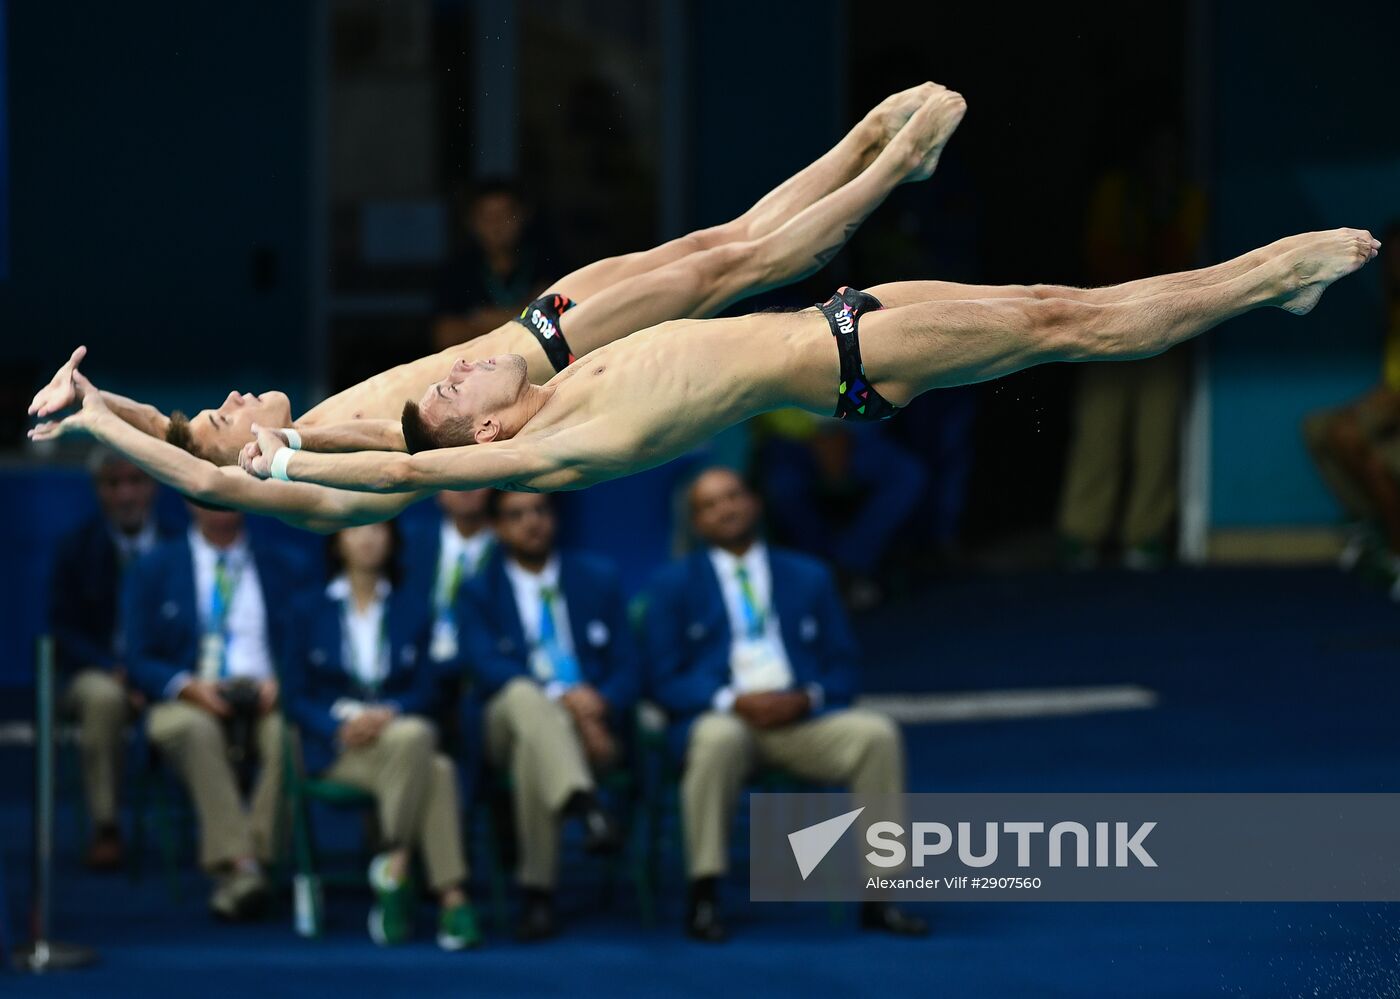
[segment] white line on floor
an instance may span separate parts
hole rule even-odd
[[[1156,706],[1159,696],[1150,689],[1135,685],[1033,688],[935,694],[886,694],[863,696],[858,701],[860,706],[883,712],[902,723],[954,722],[1078,715],[1105,712],[1149,709]]]

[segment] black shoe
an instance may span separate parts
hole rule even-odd
[[[558,926],[556,921],[552,896],[548,893],[539,891],[527,891],[520,920],[516,932],[516,939],[522,942],[535,942],[549,938],[557,934]]]
[[[863,929],[876,930],[904,936],[926,936],[929,931],[928,923],[922,918],[909,914],[889,903],[865,903],[861,909],[860,923]]]
[[[621,836],[616,822],[611,815],[600,807],[594,806],[584,811],[579,817],[585,831],[584,850],[590,854],[607,854],[616,852],[621,846]]]
[[[585,833],[584,850],[591,854],[603,854],[615,852],[621,847],[621,836],[616,822],[608,812],[604,810],[596,796],[590,791],[575,791],[561,810],[565,817],[577,819],[581,824]]]
[[[714,899],[703,898],[692,901],[687,919],[686,932],[691,938],[708,943],[720,943],[728,939],[728,933],[720,917],[717,903]]]

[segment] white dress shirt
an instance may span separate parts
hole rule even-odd
[[[390,651],[385,640],[384,617],[393,586],[384,578],[378,581],[374,598],[361,610],[353,601],[350,580],[342,574],[328,584],[325,591],[328,598],[342,604],[342,660],[346,669],[365,687],[373,689],[383,682],[390,670]],[[357,715],[370,705],[357,699],[339,697],[332,706],[331,714],[342,722]]]
[[[190,528],[189,539],[193,563],[196,608],[202,632],[208,633],[212,625],[210,616],[217,560],[220,553],[227,555],[226,570],[232,582],[232,592],[224,623],[224,659],[227,677],[246,677],[261,681],[272,678],[274,674],[267,625],[267,614],[255,563],[245,536],[241,534],[233,544],[222,550],[210,544],[196,528]],[[166,696],[174,698],[194,674],[187,671],[174,676],[166,689]]]
[[[109,534],[117,551],[120,564],[125,565],[137,557],[145,554],[153,549],[158,539],[155,517],[149,517],[141,529],[134,534],[127,534],[109,525]]]
[[[365,687],[375,687],[387,677],[390,666],[388,651],[385,644],[384,617],[387,601],[392,591],[392,585],[385,579],[378,580],[375,595],[364,609],[358,608],[353,600],[350,582],[346,575],[340,575],[325,587],[327,597],[342,604],[344,629],[342,657],[347,669]]]
[[[718,548],[709,549],[709,556],[719,583],[731,631],[730,682],[715,695],[712,706],[721,711],[730,711],[736,696],[747,693],[790,689],[793,683],[793,671],[782,637],[780,623],[773,605],[771,573],[766,545],[756,541],[741,557]],[[744,607],[744,597],[738,576],[740,566],[746,571],[763,629],[756,635],[748,634],[750,623]]]
[[[511,586],[520,617],[523,633],[532,651],[539,643],[542,608],[542,590],[547,586],[554,589],[553,607],[556,637],[559,650],[566,655],[575,656],[566,598],[559,584],[559,559],[557,554],[552,554],[539,573],[530,572],[510,558],[504,559],[504,568]],[[537,680],[544,684],[546,695],[556,699],[567,689],[566,685],[554,679],[553,667],[546,655],[530,655],[531,668]]]

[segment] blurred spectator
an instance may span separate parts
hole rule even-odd
[[[120,641],[118,607],[121,578],[127,564],[171,536],[154,517],[155,484],[144,472],[116,453],[99,448],[89,461],[100,511],[61,540],[56,550],[50,605],[50,621],[60,676],[64,679],[63,708],[78,720],[83,785],[92,835],[83,861],[94,870],[118,869],[123,859],[117,804],[125,725],[132,707],[138,706],[140,694],[127,688],[127,668]]]
[[[616,825],[595,794],[594,773],[618,764],[640,685],[640,671],[617,574],[609,562],[555,550],[556,521],[548,495],[492,492],[488,508],[499,545],[460,602],[459,637],[485,707],[486,750],[490,763],[510,773],[520,860],[518,878],[526,897],[518,934],[522,940],[538,940],[556,932],[553,895],[557,879],[560,817],[580,819],[589,852],[609,852],[619,846]]]
[[[1127,485],[1120,532],[1125,564],[1131,568],[1157,568],[1169,555],[1170,530],[1178,509],[1177,478],[1181,405],[1187,377],[1187,349],[1179,348],[1130,364],[1089,364],[1081,366],[1066,473],[1060,502],[1059,525],[1064,561],[1072,567],[1092,566],[1115,531],[1121,489]],[[1087,220],[1086,249],[1090,281],[1097,287],[1195,267],[1205,225],[1205,202],[1202,192],[1186,180],[1178,135],[1170,128],[1157,128],[1141,143],[1133,169],[1109,171],[1096,184]]]
[[[436,349],[446,349],[491,331],[518,315],[526,304],[543,292],[551,275],[544,272],[545,258],[538,235],[532,232],[530,214],[515,184],[503,179],[490,179],[477,184],[462,214],[465,244],[440,273],[436,298],[433,334]]]
[[[774,515],[773,531],[784,541],[834,564],[841,578],[847,600],[854,609],[867,609],[881,598],[875,576],[897,532],[902,528],[922,496],[928,476],[917,458],[887,438],[879,426],[857,426],[788,409],[760,418],[768,439],[759,448],[764,494]]]
[[[440,900],[438,946],[451,951],[480,944],[480,933],[463,887],[466,875],[455,764],[436,750],[434,727],[425,716],[436,709],[437,678],[425,654],[433,631],[432,607],[424,591],[402,582],[398,526],[390,521],[347,529],[331,537],[327,551],[331,580],[324,590],[307,593],[297,606],[282,665],[287,713],[299,727],[307,771],[364,789],[377,797],[384,848],[370,864],[369,882],[378,899],[369,921],[371,937],[380,945],[404,942],[411,932],[413,901],[408,866],[414,850],[421,856],[429,887]]]
[[[1382,238],[1385,256],[1382,278],[1387,310],[1380,383],[1367,394],[1345,406],[1311,413],[1303,423],[1306,444],[1323,478],[1352,523],[1348,543],[1340,558],[1344,568],[1353,568],[1373,545],[1372,530],[1381,528],[1386,566],[1394,581],[1391,595],[1400,600],[1400,255],[1393,242],[1400,239],[1400,222],[1389,226]]]
[[[124,582],[122,609],[126,655],[131,677],[153,703],[148,713],[149,737],[186,784],[199,819],[201,866],[216,879],[209,906],[219,918],[241,920],[262,914],[270,893],[263,866],[274,858],[282,783],[282,727],[272,649],[285,647],[286,610],[296,592],[296,571],[276,550],[249,541],[241,513],[189,505],[193,524],[186,537],[160,546],[131,565]],[[254,759],[261,763],[248,808],[244,805],[239,778],[246,784]]]
[[[744,783],[756,764],[774,765],[807,781],[845,785],[857,793],[902,793],[905,787],[902,734],[888,717],[850,707],[857,690],[856,666],[861,656],[827,568],[805,556],[766,546],[757,536],[760,502],[733,471],[713,468],[697,478],[689,494],[692,527],[706,547],[660,572],[648,596],[645,631],[655,699],[670,714],[669,749],[685,761],[681,798],[690,889],[686,931],[695,938],[716,943],[727,936],[718,911],[717,884],[728,868],[729,825]],[[902,934],[923,934],[926,924],[888,904],[866,903],[861,912],[863,925]]]

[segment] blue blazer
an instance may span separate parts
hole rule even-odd
[[[616,720],[627,719],[640,694],[641,669],[617,572],[610,562],[586,555],[563,553],[560,557],[560,588],[567,603],[571,634],[582,677],[606,699]],[[457,603],[459,645],[473,679],[473,692],[483,703],[515,677],[534,678],[528,664],[529,651],[514,594],[505,570],[504,554],[497,548],[477,576],[462,586]]]
[[[99,512],[62,538],[57,546],[51,583],[50,626],[55,641],[56,661],[60,671],[69,672],[91,667],[109,670],[120,662],[114,643],[119,627],[119,599],[122,581],[122,566],[106,520]],[[158,541],[167,541],[174,537],[173,532],[158,521],[156,526]]]
[[[731,682],[730,660],[732,635],[720,585],[707,550],[703,549],[663,569],[655,578],[647,596],[644,623],[645,651],[650,663],[650,693],[671,718],[669,738],[675,748],[684,747],[692,720],[711,708],[716,693]],[[818,714],[849,706],[857,691],[856,665],[861,656],[831,573],[822,562],[794,552],[768,546],[773,601],[796,689],[819,685],[823,695]]]
[[[191,548],[186,536],[161,545],[128,566],[122,585],[122,622],[127,666],[134,683],[153,700],[163,699],[166,686],[179,673],[197,668],[201,633]],[[251,551],[267,613],[269,646],[275,658],[284,644],[289,607],[297,593],[302,578],[295,563],[268,546],[250,539]]]
[[[400,521],[403,538],[402,563],[406,580],[413,585],[427,588],[430,597],[435,583],[441,551],[441,529],[444,518],[438,517],[416,519],[412,522]],[[487,549],[487,562],[495,550],[494,541]]]
[[[322,588],[304,594],[294,603],[293,627],[286,629],[280,660],[283,705],[289,717],[301,729],[303,757],[309,772],[318,773],[331,765],[340,753],[335,737],[342,723],[331,714],[332,705],[340,698],[367,699],[369,695],[348,669],[344,657],[344,641],[340,602],[329,598]],[[389,596],[386,607],[388,640],[390,645],[390,670],[378,693],[377,700],[394,704],[402,714],[429,716],[439,709],[437,675],[428,656],[432,627],[432,609],[418,586],[400,585]]]

